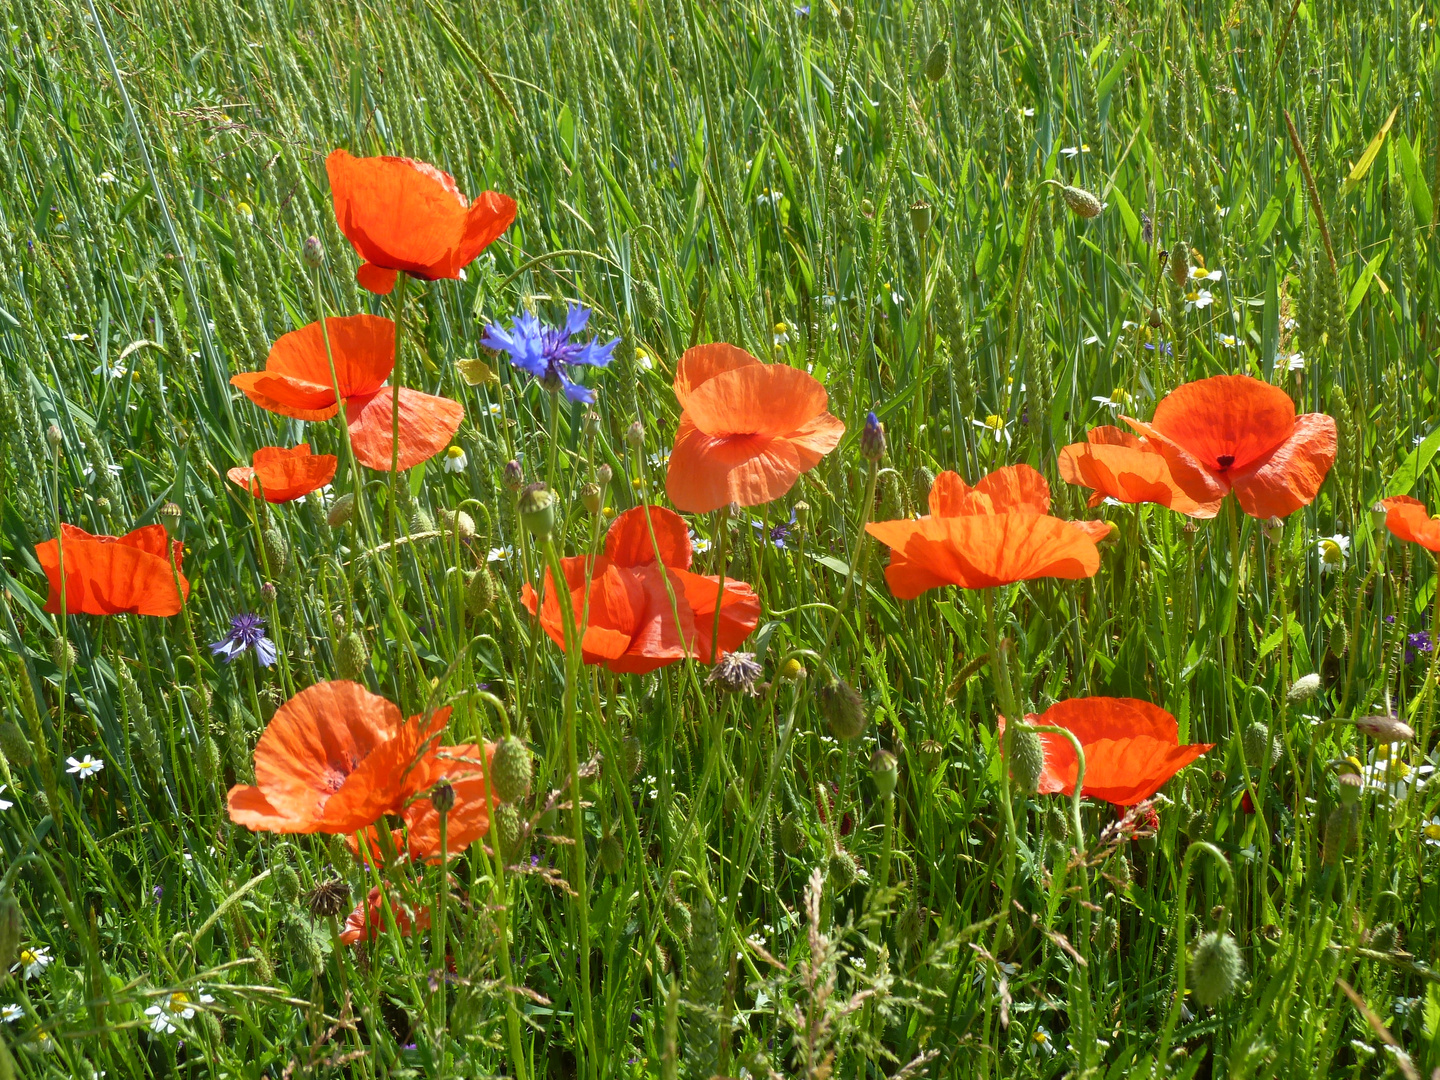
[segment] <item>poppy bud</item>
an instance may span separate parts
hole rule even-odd
[[[301,891],[301,883],[298,874],[288,861],[280,861],[273,868],[272,875],[275,885],[275,892],[284,902],[293,903],[298,899]]]
[[[63,434],[57,424],[52,423],[47,427],[45,435],[47,443],[53,452],[58,453],[63,441]]]
[[[933,45],[926,58],[923,69],[926,78],[933,84],[941,82],[948,72],[950,59],[950,52],[948,40],[941,39]]]
[[[835,894],[843,893],[857,880],[859,872],[859,868],[854,856],[842,847],[836,847],[829,857],[827,879]]]
[[[580,498],[586,510],[593,515],[599,514],[603,506],[603,497],[600,487],[594,483],[588,483],[581,487]]]
[[[1379,743],[1413,742],[1415,735],[1413,729],[1406,723],[1393,715],[1372,715],[1355,720],[1356,727]]]
[[[268,604],[274,601],[277,595],[277,588],[273,583],[267,581],[262,584],[259,591],[261,599],[264,603]]]
[[[930,230],[933,218],[931,205],[922,200],[912,204],[909,210],[910,220],[917,239],[925,237]]]
[[[501,856],[509,861],[519,856],[523,838],[524,824],[518,810],[513,804],[503,803],[493,808],[493,819]]]
[[[897,921],[895,930],[897,943],[904,952],[912,948],[918,943],[924,928],[925,920],[920,907],[912,902],[903,911]]]
[[[1399,929],[1394,923],[1382,923],[1370,933],[1369,946],[1374,951],[1389,953],[1397,951],[1401,943]]]
[[[169,536],[173,538],[178,530],[178,526],[182,513],[180,506],[172,501],[168,501],[159,508],[158,515]]]
[[[0,972],[8,973],[17,960],[22,932],[22,915],[20,907],[13,893],[7,889],[0,901]]]
[[[882,749],[876,751],[870,761],[871,778],[876,788],[877,793],[882,800],[891,799],[898,783],[898,763],[896,757],[888,751]]]
[[[875,413],[872,411],[867,413],[865,425],[862,432],[860,445],[862,456],[872,462],[878,462],[885,454],[886,444],[884,428]]]
[[[1270,764],[1271,741],[1269,728],[1264,722],[1256,721],[1245,730],[1242,741],[1246,764],[1252,769],[1264,769]]]
[[[624,436],[624,440],[629,447],[637,449],[644,445],[645,435],[644,427],[639,420],[635,420],[627,429]]]
[[[306,266],[310,269],[318,269],[323,263],[325,259],[325,253],[322,243],[318,237],[312,235],[306,238],[302,246],[302,258]]]
[[[1047,836],[1062,841],[1069,839],[1070,822],[1066,814],[1057,806],[1051,804],[1046,807],[1044,822],[1044,829]]]
[[[512,492],[519,492],[524,486],[524,471],[518,460],[512,459],[504,465],[502,472],[502,481],[505,488]]]
[[[273,525],[263,531],[262,538],[262,544],[264,556],[270,573],[278,576],[284,572],[288,561],[289,551],[289,545],[283,533],[278,526]]]
[[[1311,673],[1300,677],[1294,682],[1287,693],[1288,700],[1293,703],[1311,700],[1318,695],[1322,687],[1322,681],[1319,673]]]
[[[607,875],[614,876],[619,874],[623,868],[625,853],[623,843],[611,832],[605,835],[600,842],[598,851],[599,861],[602,869]]]
[[[73,666],[77,658],[77,652],[74,645],[67,638],[57,637],[51,640],[50,649],[50,656],[57,669],[63,673],[69,671]]]
[[[491,764],[490,775],[496,797],[502,802],[511,803],[523,797],[531,790],[533,766],[530,750],[521,740],[512,735],[501,740],[494,753]]]
[[[1067,185],[1062,188],[1062,199],[1071,211],[1083,219],[1093,219],[1101,213],[1103,207],[1098,197],[1085,189]]]
[[[1028,723],[1017,723],[1010,735],[1010,776],[1020,790],[1027,794],[1034,794],[1038,791],[1039,783],[1045,769],[1045,751],[1044,744],[1039,735]]]
[[[595,482],[602,490],[609,486],[613,478],[613,471],[608,464],[602,464],[597,467],[595,475]]]
[[[207,735],[201,740],[200,751],[197,761],[200,774],[204,779],[212,783],[219,783],[223,778],[221,774],[222,762],[219,748],[214,738]]]
[[[831,734],[842,741],[858,738],[864,731],[868,723],[868,719],[863,701],[857,691],[846,682],[836,679],[816,689],[816,698],[819,711],[827,723]]]
[[[842,28],[847,32],[853,31],[856,23],[854,12],[849,6],[842,6],[839,11],[838,20]]]
[[[429,534],[435,531],[435,521],[424,508],[416,507],[411,514],[408,525],[408,531],[412,536],[417,535]]]
[[[326,522],[331,528],[338,529],[347,524],[353,517],[355,506],[355,498],[353,493],[346,493],[335,500],[328,509],[326,515]]]
[[[1097,943],[1102,953],[1108,953],[1117,947],[1119,935],[1118,922],[1114,917],[1107,917],[1098,923],[1097,928],[1098,932]]]
[[[1243,973],[1243,962],[1238,945],[1229,933],[1212,932],[1200,937],[1190,960],[1189,973],[1195,998],[1203,1005],[1214,1006],[1233,992]]]
[[[473,617],[477,617],[484,613],[494,603],[496,592],[494,580],[487,567],[482,567],[468,574],[466,582],[465,603],[467,612]]]
[[[445,815],[450,813],[455,806],[456,796],[454,787],[446,780],[441,780],[433,789],[430,796],[431,804],[438,814]]]
[[[554,528],[555,516],[555,497],[553,492],[544,482],[528,485],[520,495],[518,508],[522,524],[531,535],[542,542],[548,540]]]
[[[342,637],[337,648],[336,663],[337,679],[348,681],[359,681],[368,661],[368,651],[361,635],[353,630]]]
[[[778,837],[782,850],[789,855],[797,856],[803,852],[807,842],[807,838],[798,820],[792,815],[788,815],[780,821]]]
[[[448,534],[457,534],[461,540],[468,540],[473,538],[475,534],[475,526],[473,518],[464,511],[451,511],[443,508],[439,513],[439,521],[442,531]]]
[[[28,740],[18,724],[12,721],[0,722],[0,752],[10,764],[18,768],[28,768],[33,762],[33,754]]]

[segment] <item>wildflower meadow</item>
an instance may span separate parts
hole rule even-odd
[[[1436,724],[1440,587],[1440,55],[1430,0],[714,0],[0,0],[0,1078],[484,1078],[527,1080],[1440,1077],[1440,733]]]

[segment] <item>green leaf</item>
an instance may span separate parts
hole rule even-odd
[[[1422,474],[1440,449],[1440,427],[1427,436],[1421,444],[1412,451],[1393,476],[1385,491],[1386,497],[1409,494]]]
[[[1366,265],[1360,274],[1351,290],[1347,299],[1345,313],[1347,320],[1352,316],[1362,300],[1379,267],[1388,252],[1388,241],[1381,249]]]
[[[1423,226],[1431,224],[1434,212],[1433,198],[1410,143],[1403,133],[1398,133],[1392,147],[1396,154],[1401,172],[1409,192],[1417,223]]]
[[[1351,169],[1343,185],[1343,193],[1348,194],[1364,179],[1384,144],[1386,136],[1398,112],[1398,106],[1396,106]]]
[[[1277,195],[1271,197],[1257,222],[1253,239],[1254,244],[1259,245],[1266,240],[1278,221],[1283,211],[1284,201],[1281,196]]]
[[[1275,649],[1280,643],[1282,628],[1278,626],[1263,638],[1258,649],[1258,655],[1263,658]],[[1288,631],[1292,644],[1303,639],[1303,631],[1294,613],[1290,613],[1287,618]]]

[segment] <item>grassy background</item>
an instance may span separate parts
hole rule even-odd
[[[1153,1052],[1175,989],[1177,918],[1197,934],[1227,924],[1245,955],[1246,982],[1215,1010],[1188,1003],[1175,1035],[1177,1075],[1389,1075],[1403,1064],[1336,984],[1351,984],[1423,1072],[1440,1064],[1436,860],[1421,831],[1436,797],[1366,792],[1357,851],[1322,844],[1337,800],[1329,759],[1375,752],[1345,720],[1390,705],[1428,731],[1427,653],[1407,661],[1405,635],[1429,629],[1436,580],[1428,554],[1386,539],[1368,510],[1387,491],[1429,495],[1434,453],[1437,142],[1434,10],[1413,0],[1122,4],[957,0],[836,7],[692,0],[115,2],[6,0],[0,152],[0,701],[35,745],[5,762],[4,887],[20,903],[24,948],[48,947],[55,963],[0,989],[25,1015],[0,1027],[0,1073],[29,1076],[532,1075],[895,1075],[1132,1075]],[[1085,496],[1058,481],[1054,451],[1120,411],[1144,417],[1180,381],[1226,371],[1252,372],[1338,419],[1341,455],[1317,502],[1277,527],[1223,517],[1196,527],[1160,508],[1100,508],[1119,528],[1093,581],[1012,588],[997,603],[1023,696],[1034,709],[1087,692],[1147,697],[1176,714],[1183,739],[1220,745],[1164,790],[1155,837],[1105,846],[1108,806],[1086,807],[1087,869],[1071,866],[1053,800],[1020,801],[1020,870],[1001,986],[986,971],[1005,849],[982,599],[949,592],[895,602],[873,553],[830,660],[863,693],[872,722],[860,742],[831,740],[812,703],[819,650],[856,553],[858,519],[915,512],[935,471],[1031,462],[1051,478],[1057,514],[1085,516]],[[591,956],[577,957],[560,710],[564,658],[530,628],[515,598],[537,555],[521,541],[500,468],[512,457],[561,492],[567,553],[588,549],[604,526],[575,496],[605,463],[613,512],[663,494],[664,458],[677,418],[669,380],[685,346],[717,339],[814,370],[848,438],[784,500],[728,524],[726,575],[754,583],[766,609],[753,643],[770,679],[792,653],[812,670],[753,699],[722,696],[685,664],[642,679],[588,672],[578,686],[584,759],[605,758],[584,787]],[[274,338],[318,317],[301,241],[323,240],[318,299],[331,314],[390,310],[354,286],[355,258],[333,223],[322,158],[332,147],[419,157],[520,203],[516,225],[458,281],[411,290],[406,382],[464,402],[465,472],[414,469],[397,496],[370,474],[364,497],[412,539],[378,553],[316,501],[272,510],[265,521],[223,475],[260,445],[301,441],[335,453],[335,431],[262,414],[227,385],[231,373],[259,368]],[[280,701],[334,672],[341,638],[363,638],[368,685],[415,713],[443,675],[457,741],[501,730],[477,687],[487,686],[537,753],[536,795],[520,808],[530,831],[507,874],[478,846],[453,863],[448,985],[424,935],[348,952],[296,894],[335,874],[359,897],[371,879],[323,839],[258,837],[227,823],[223,791],[248,777],[254,738]],[[46,617],[34,547],[63,520],[111,534],[154,521],[176,502],[193,593],[184,619]],[[569,299],[593,306],[596,333],[623,337],[590,427],[478,347],[484,323],[530,307],[555,321]],[[205,648],[241,610],[264,613],[284,659],[274,669],[210,664]],[[873,508],[855,438],[872,406],[890,435]],[[171,1035],[150,1032],[144,1008],[202,991],[213,1000]],[[466,615],[459,574],[488,564],[500,595],[478,618]],[[1068,213],[1043,179],[1089,188],[1107,207],[1089,223]],[[901,760],[894,802],[876,798],[865,767],[878,746]],[[1245,761],[1242,734],[1258,721],[1280,742],[1279,762]],[[1316,540],[1338,533],[1352,542],[1342,570],[1322,574]],[[595,1028],[576,1054],[581,964],[588,966]],[[1235,878],[1233,903],[1217,860],[1181,865],[1197,840],[1217,845]],[[408,876],[408,897],[432,904],[441,878],[434,868]],[[1317,700],[1287,703],[1288,683],[1312,671],[1324,680]],[[89,751],[107,767],[79,783],[61,762]],[[770,537],[800,500],[809,510],[781,548]],[[455,364],[489,358],[497,380],[471,383]],[[495,925],[504,907],[513,972],[504,978]],[[464,502],[477,533],[461,539],[445,522]],[[506,1027],[507,1002],[523,1020],[518,1063]],[[1176,284],[1176,263],[1221,274]]]

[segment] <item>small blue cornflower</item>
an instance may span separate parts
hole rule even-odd
[[[767,533],[769,540],[775,548],[785,550],[792,530],[796,523],[796,515],[793,508],[788,522],[783,522],[767,529],[764,523],[758,520],[752,521],[752,527],[763,533]]]
[[[1433,650],[1434,644],[1428,631],[1422,630],[1406,635],[1405,660],[1406,664],[1413,663],[1419,654],[1430,654]]]
[[[229,634],[221,640],[210,644],[212,655],[221,656],[227,665],[248,649],[252,649],[261,665],[265,667],[272,666],[277,658],[276,647],[265,635],[265,620],[258,615],[243,613],[231,617],[231,628]]]
[[[570,401],[594,403],[595,391],[573,381],[567,369],[574,365],[607,366],[620,339],[616,338],[603,345],[594,340],[582,344],[572,339],[586,328],[591,314],[590,309],[577,305],[569,305],[564,327],[545,327],[533,314],[526,312],[516,315],[508,332],[496,324],[488,324],[481,342],[486,347],[507,353],[512,365],[538,379],[548,391],[562,390]]]

